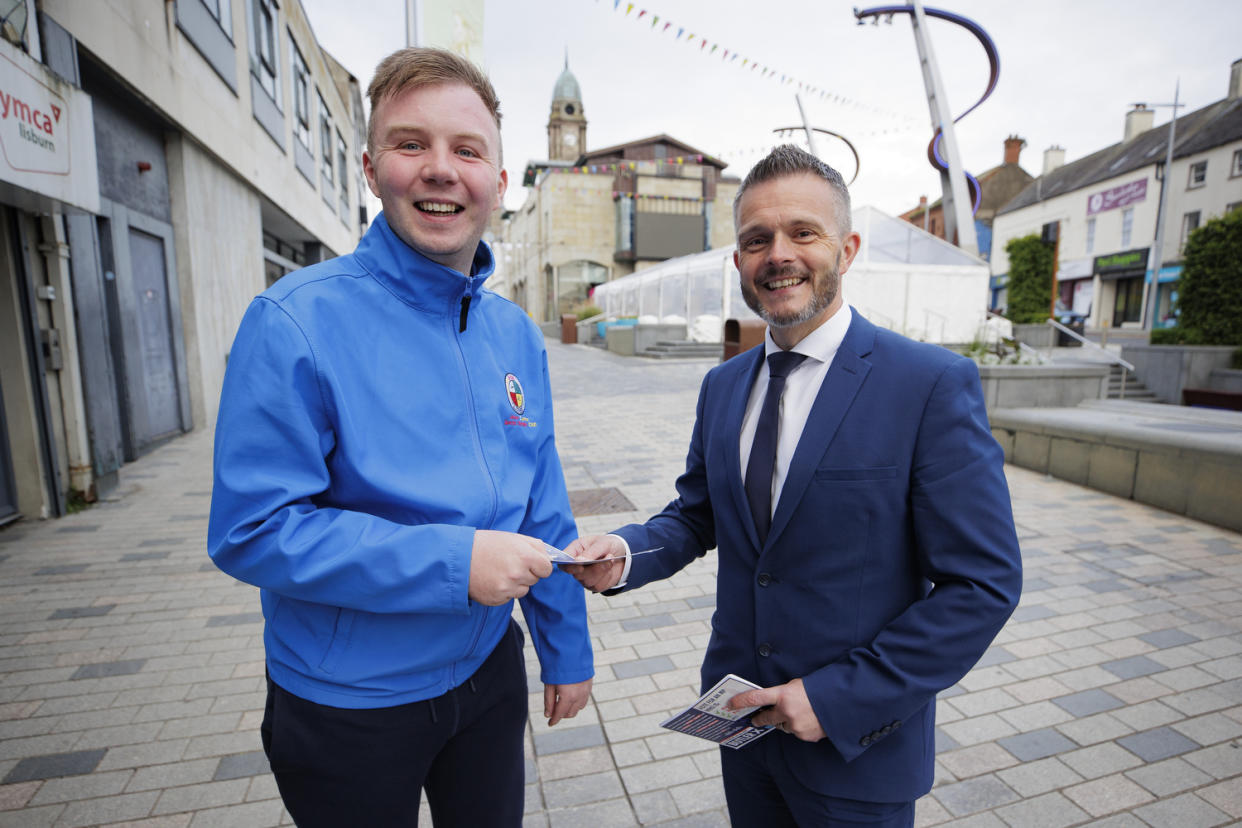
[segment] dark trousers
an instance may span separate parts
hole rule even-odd
[[[375,828],[416,828],[421,788],[425,788],[435,826],[521,826],[524,807],[524,733],[528,704],[522,633],[512,621],[508,631],[478,671],[465,683],[436,698],[388,708],[344,709],[316,704],[288,693],[270,680],[261,735],[284,804],[300,828],[338,828],[353,825]]]
[[[803,786],[789,769],[777,740],[795,738],[786,734],[775,732],[741,749],[721,748],[723,779],[731,825],[735,828],[822,828],[913,828],[914,803],[875,803],[829,796]]]

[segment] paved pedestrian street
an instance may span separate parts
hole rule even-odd
[[[1021,828],[1242,825],[1242,536],[1010,466],[1008,473],[1025,564],[1023,603],[980,663],[938,701],[937,784],[918,804],[918,826]],[[257,730],[265,697],[258,592],[214,570],[204,551],[210,490],[211,434],[201,430],[169,443],[122,469],[119,497],[56,521],[23,521],[0,532],[0,826],[268,827],[288,823],[260,747]],[[597,668],[594,702],[576,718],[549,729],[541,720],[542,693],[530,648],[532,724],[527,745],[527,825],[535,826],[727,825],[716,750],[703,741],[659,729],[659,721],[697,697],[698,669],[714,609],[715,557],[710,554],[670,580],[613,599],[588,595]],[[583,533],[606,531],[655,512],[669,499],[688,444],[700,378],[711,361],[654,362],[549,342],[559,446]]]

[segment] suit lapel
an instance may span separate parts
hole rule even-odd
[[[724,447],[729,489],[734,499],[734,505],[753,548],[759,548],[757,531],[746,495],[740,468],[740,434],[748,400],[760,369],[764,362],[766,353],[764,344],[734,358],[750,361],[742,370],[740,378],[745,380],[736,384],[730,397],[724,432],[725,439]]]
[[[800,501],[814,473],[870,370],[871,365],[864,357],[871,352],[876,328],[855,310],[849,329],[823,381],[794,453],[782,489],[768,537],[769,545],[780,535]]]

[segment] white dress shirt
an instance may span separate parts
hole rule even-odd
[[[796,344],[791,350],[807,356],[787,377],[780,404],[778,435],[772,481],[771,506],[774,515],[791,461],[823,381],[848,329],[852,316],[851,308],[843,303],[841,308],[831,317]],[[765,364],[759,371],[751,391],[741,429],[739,443],[741,478],[745,480],[750,455],[760,414],[769,383],[769,375],[766,356],[782,349],[773,341],[770,328],[765,337]]]
[[[778,437],[772,481],[772,509],[774,515],[791,461],[823,381],[850,325],[852,312],[848,304],[843,304],[836,313],[790,349],[807,357],[787,376],[780,404]],[[767,355],[782,349],[773,341],[770,327],[765,336],[765,360],[757,375],[748,400],[739,439],[741,477],[744,481],[760,413],[769,383]],[[632,560],[628,544],[621,537],[626,556],[618,588],[627,584]]]

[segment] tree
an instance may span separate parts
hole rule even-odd
[[[1188,344],[1217,345],[1242,345],[1242,208],[1217,218],[1213,218],[1191,233],[1184,252],[1183,269],[1180,279],[1178,306],[1180,313],[1177,330],[1182,334],[1178,339]]]
[[[1010,240],[1005,246],[1009,259],[1008,304],[1007,316],[1012,322],[1020,324],[1041,323],[1049,317],[1051,304],[1051,288],[1053,261],[1053,249],[1042,241],[1039,235],[1034,234]]]

